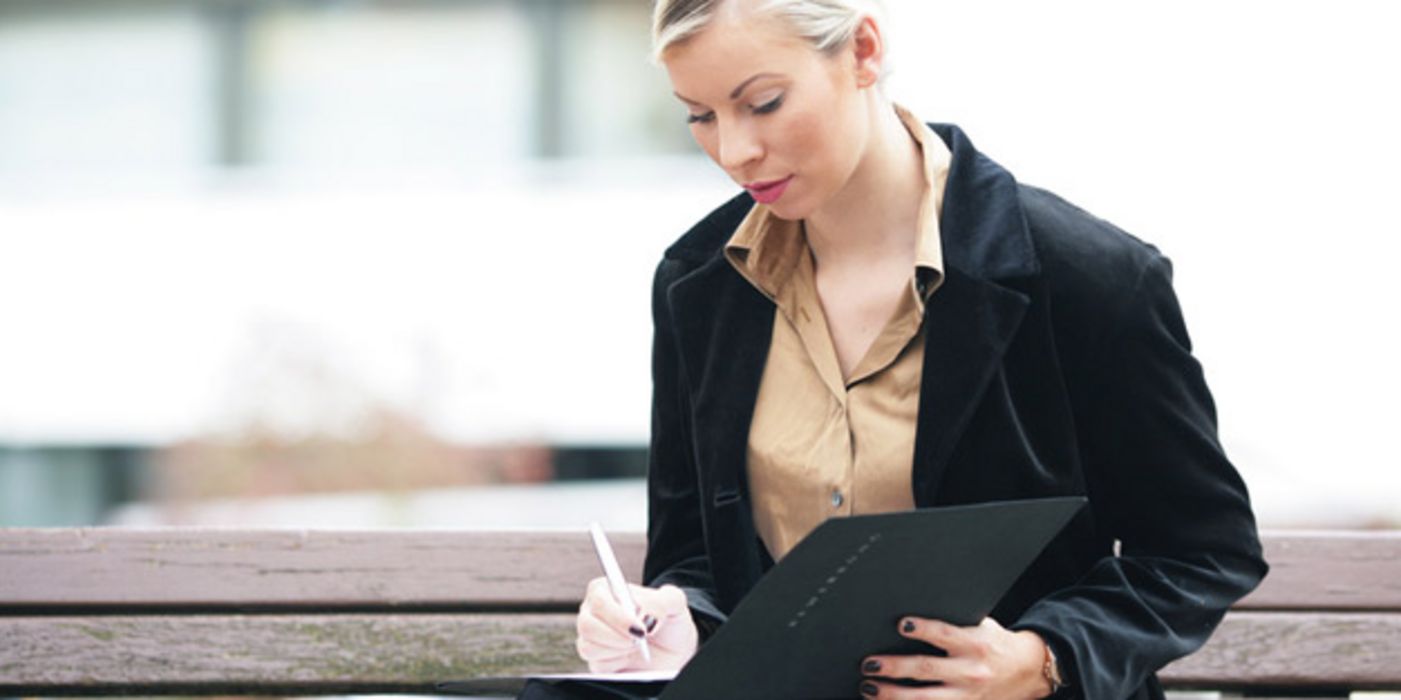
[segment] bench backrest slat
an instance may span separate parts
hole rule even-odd
[[[1266,560],[1271,564],[1271,571],[1259,588],[1236,605],[1239,610],[1345,610],[1401,611],[1401,531],[1355,532],[1326,532],[1275,531],[1263,533]]]
[[[0,609],[86,609],[131,607],[212,610],[285,607],[358,610],[424,608],[451,610],[493,609],[554,610],[577,606],[587,581],[602,574],[587,533],[331,531],[128,530],[95,528],[66,530],[0,529]],[[644,545],[639,533],[611,535],[623,569],[635,577],[641,570]]]
[[[488,532],[118,530],[97,528],[66,530],[0,529],[0,606],[78,607],[112,605],[193,608],[223,608],[254,605],[370,609],[387,607],[556,609],[578,604],[585,583],[600,573],[586,533]],[[1401,610],[1401,533],[1270,532],[1265,535],[1266,557],[1273,569],[1260,588],[1235,606],[1243,610]],[[624,570],[635,579],[640,574],[645,540],[639,533],[611,535]],[[549,571],[547,577],[522,572]]]
[[[586,533],[521,532],[133,530],[99,529],[62,530],[0,529],[0,694],[221,693],[433,692],[433,680],[578,668],[572,650],[574,607],[599,569]],[[1260,589],[1238,604],[1205,648],[1165,668],[1161,678],[1172,686],[1309,694],[1364,689],[1401,689],[1401,533],[1273,532],[1263,537],[1272,572]],[[634,581],[641,569],[645,540],[637,532],[611,536],[625,570]]]

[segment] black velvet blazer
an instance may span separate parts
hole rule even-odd
[[[1230,604],[1254,588],[1266,572],[1245,485],[1217,442],[1214,405],[1191,346],[1171,284],[1171,265],[1156,249],[1044,191],[1018,184],[1009,173],[976,150],[956,126],[930,125],[953,151],[940,224],[947,276],[924,310],[925,350],[912,478],[916,507],[1062,495],[1086,495],[1091,503],[1049,546],[998,605],[992,616],[1011,629],[1034,629],[1052,645],[1071,687],[1066,696],[1102,700],[1164,697],[1153,672],[1204,643]],[[721,249],[754,202],[742,194],[709,214],[667,250],[654,279],[653,405],[649,473],[649,521],[645,579],[649,585],[674,584],[684,588],[703,630],[721,622],[771,564],[755,532],[746,479],[747,437],[775,317],[775,306],[727,263]]]

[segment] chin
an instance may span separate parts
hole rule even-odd
[[[786,192],[785,196],[774,202],[766,205],[771,213],[781,219],[795,221],[807,218],[813,212],[813,207],[803,198],[792,192]]]
[[[773,215],[780,219],[791,221],[795,221],[803,219],[806,215],[802,212],[796,211],[794,208],[785,206],[784,202],[780,201],[771,204],[765,205]]]

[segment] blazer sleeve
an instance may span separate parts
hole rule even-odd
[[[1156,254],[1145,266],[1118,319],[1094,355],[1086,389],[1085,415],[1077,415],[1091,508],[1097,526],[1119,541],[1120,554],[1097,562],[1076,584],[1054,593],[1032,605],[1012,627],[1038,631],[1056,653],[1071,696],[1096,699],[1127,698],[1156,670],[1203,645],[1232,603],[1253,589],[1267,572],[1245,485],[1218,442],[1214,404],[1191,346],[1172,285],[1169,260]]]
[[[643,581],[649,586],[674,585],[684,590],[703,642],[727,618],[716,603],[717,598],[703,535],[700,491],[689,430],[689,403],[667,296],[667,288],[687,270],[681,261],[664,259],[657,268],[652,289],[652,310],[654,330],[652,357],[653,388],[647,483],[649,517]]]

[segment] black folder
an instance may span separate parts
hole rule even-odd
[[[1087,501],[1081,496],[919,509],[895,513],[829,519],[807,536],[759,581],[715,634],[663,690],[660,700],[733,700],[785,698],[823,700],[855,697],[862,678],[860,663],[870,654],[930,653],[930,647],[900,636],[897,622],[906,615],[937,619],[963,626],[978,624],[1063,526]],[[468,682],[440,685],[445,692],[481,691],[485,683]],[[655,691],[656,684],[636,687],[638,698]],[[598,682],[608,677],[582,675],[575,678]]]

